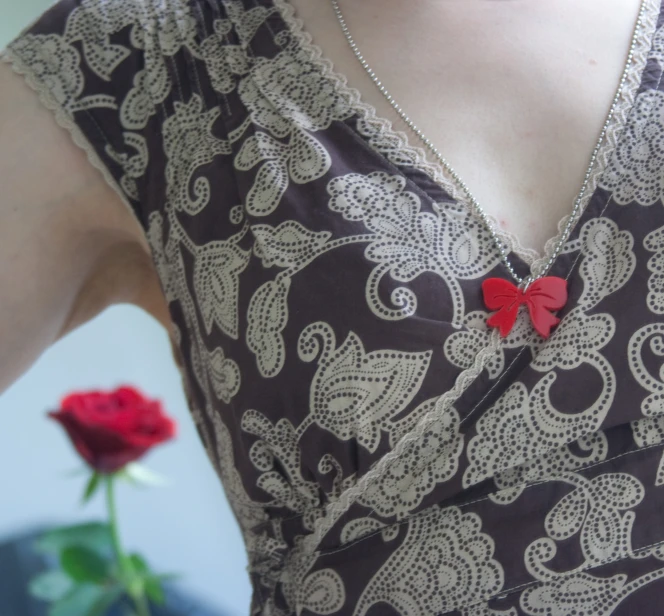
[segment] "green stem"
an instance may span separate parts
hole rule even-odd
[[[123,583],[132,599],[135,604],[138,616],[150,616],[149,604],[148,603],[142,589],[139,593],[131,592],[127,578],[131,572],[127,566],[128,559],[121,546],[119,536],[117,512],[114,491],[114,479],[113,475],[106,475],[106,498],[109,515],[111,536],[114,553]]]
[[[105,477],[106,481],[106,493],[107,505],[109,513],[111,537],[114,553],[119,567],[121,571],[124,571],[125,556],[121,547],[119,536],[117,520],[117,512],[115,503],[115,499],[113,487],[113,475],[108,475]]]
[[[138,616],[150,616],[149,604],[144,594],[141,592],[139,596],[135,599],[138,612]]]

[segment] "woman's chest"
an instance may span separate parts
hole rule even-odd
[[[634,0],[623,2],[558,3],[555,7],[486,2],[456,3],[402,5],[395,2],[338,3],[349,32],[367,63],[399,106],[454,168],[481,206],[504,229],[518,237],[522,245],[541,253],[546,240],[556,234],[559,220],[570,212],[583,183],[593,150],[600,135],[623,72],[640,3]],[[316,3],[290,0],[314,41],[367,103],[375,107],[379,115],[394,122],[396,129],[410,131],[354,56],[329,0]],[[412,133],[408,134],[413,144],[423,145]]]

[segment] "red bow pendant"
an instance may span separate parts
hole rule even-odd
[[[545,338],[549,337],[551,328],[561,321],[550,312],[563,308],[567,300],[567,281],[561,277],[550,276],[537,279],[527,287],[525,292],[507,280],[500,278],[491,278],[484,281],[482,287],[485,303],[489,310],[499,310],[486,321],[489,326],[498,328],[502,337],[506,337],[512,329],[515,323],[520,305],[526,303],[534,328]]]

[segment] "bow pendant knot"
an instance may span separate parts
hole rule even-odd
[[[482,285],[485,305],[492,311],[498,310],[487,321],[488,326],[499,328],[501,337],[506,337],[512,329],[516,321],[519,308],[523,303],[527,306],[532,324],[538,333],[544,338],[548,338],[552,327],[559,323],[560,319],[554,316],[551,312],[561,309],[567,301],[568,297],[566,279],[554,276],[539,278],[528,286],[525,292],[511,282],[501,278],[491,278],[484,281]]]

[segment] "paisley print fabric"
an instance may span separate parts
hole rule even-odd
[[[547,273],[567,279],[570,298],[550,339],[538,337],[524,311],[507,339],[487,330],[480,285],[487,277],[509,277],[491,235],[442,169],[374,112],[318,52],[285,0],[60,0],[11,42],[2,55],[31,84],[116,191],[145,233],[170,311],[172,343],[193,419],[233,508],[246,542],[254,591],[250,612],[255,615],[576,616],[659,614],[664,591],[664,21],[660,0],[646,0],[625,86],[593,169],[572,233]],[[539,256],[502,234],[518,274],[541,273],[556,240]]]

